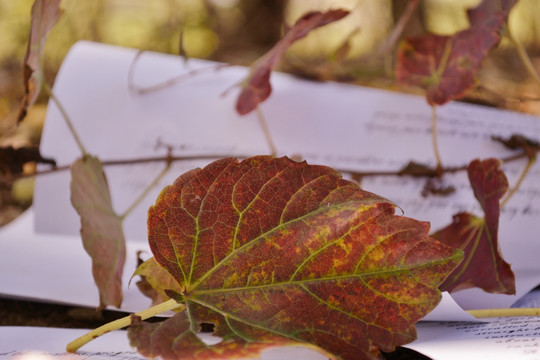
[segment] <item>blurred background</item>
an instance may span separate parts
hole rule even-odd
[[[119,0],[100,0],[86,1],[64,0],[60,3],[64,13],[48,37],[45,54],[45,71],[47,82],[52,84],[63,59],[70,47],[77,41],[83,39],[136,48],[246,65],[250,64],[269,49],[280,39],[287,27],[307,11],[334,8],[346,8],[353,12],[344,20],[316,30],[292,47],[281,65],[281,70],[316,80],[332,80],[352,82],[357,84],[395,89],[393,73],[395,46],[382,52],[380,48],[412,0]],[[0,147],[38,146],[48,99],[42,96],[21,125],[15,123],[23,92],[22,65],[28,38],[32,0],[0,0]],[[504,37],[497,50],[489,56],[479,76],[480,87],[472,91],[465,100],[540,115],[540,86],[531,80],[510,41]],[[450,35],[469,26],[465,10],[479,4],[481,0],[420,0],[404,30],[403,35],[418,35],[427,32]],[[512,32],[526,48],[536,68],[540,70],[540,0],[520,0],[512,11],[509,23]],[[32,177],[17,179],[0,167],[0,226],[10,221],[31,204],[33,184]],[[33,164],[27,164],[26,172],[33,172]],[[521,98],[533,98],[525,102]]]

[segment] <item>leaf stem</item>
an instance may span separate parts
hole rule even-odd
[[[169,160],[168,156],[151,157],[132,159],[119,159],[105,160],[101,161],[103,166],[113,166],[139,164],[157,162],[163,162]],[[238,154],[212,154],[208,155],[175,156],[170,158],[171,162],[194,160],[214,160],[229,157],[234,157],[243,159],[254,155]],[[341,172],[351,174],[358,178],[372,176],[403,176],[407,175],[414,176],[414,175],[403,173],[403,169],[398,170],[380,171],[353,171],[349,169],[335,169]],[[59,165],[46,170],[37,171],[33,173],[23,174],[19,175],[20,177],[39,176],[62,171],[69,170],[70,165]],[[522,152],[517,154],[511,155],[499,159],[504,163],[508,163],[522,159],[531,156],[526,152]],[[440,170],[441,174],[448,173],[455,173],[467,170],[468,163],[464,165],[448,167],[442,167]],[[415,177],[434,177],[428,175]],[[533,149],[537,153],[538,151]]]
[[[443,170],[441,158],[439,151],[438,143],[437,130],[437,112],[436,105],[432,105],[432,118],[431,116],[432,124],[432,135],[433,147],[436,160],[436,170],[437,174],[441,175]]]
[[[136,65],[144,51],[138,51],[131,63],[128,73],[128,89],[132,92],[138,94],[145,94],[161,90],[175,85],[189,78],[205,73],[216,72],[224,68],[234,66],[231,64],[221,64],[213,65],[188,71],[188,72],[181,74],[159,83],[145,87],[139,87],[135,85],[134,80],[135,69]],[[184,57],[184,66],[187,61],[187,57]]]
[[[485,309],[471,310],[467,310],[468,313],[477,318],[487,318],[504,317],[527,316],[540,316],[540,308],[502,308],[500,309]]]
[[[67,352],[73,353],[77,351],[78,349],[94,339],[111,331],[120,329],[129,326],[131,322],[131,315],[120,319],[113,321],[95,329],[69,343],[66,348]],[[149,318],[162,313],[166,311],[178,309],[179,310],[183,310],[184,305],[177,303],[175,300],[171,299],[167,301],[142,311],[135,314],[135,315],[140,316],[142,320]]]
[[[540,76],[535,68],[522,43],[518,40],[510,29],[510,26],[506,26],[506,31],[510,40],[516,49],[518,53],[520,59],[529,73],[537,84],[540,86]]]
[[[143,191],[139,196],[119,217],[122,220],[126,218],[143,200],[148,194],[161,180],[166,174],[170,168],[173,161],[169,158],[166,163],[165,167],[158,175]]]
[[[131,165],[148,163],[159,162],[166,162],[170,160],[170,162],[196,160],[214,160],[226,157],[246,158],[254,155],[230,154],[206,154],[202,155],[173,156],[172,157],[166,156],[147,157],[132,159],[114,159],[101,161],[103,166],[108,166]],[[38,171],[28,174],[24,174],[23,177],[26,176],[45,175],[59,171],[69,170],[71,165],[64,165],[56,166],[46,170]]]
[[[87,156],[87,152],[81,140],[74,127],[72,122],[65,109],[59,100],[53,92],[49,85],[42,81],[42,88],[53,101],[56,105],[65,121],[67,126],[81,152],[83,157]]]
[[[517,191],[526,177],[530,170],[536,161],[536,154],[533,154],[529,156],[529,160],[521,175],[516,184],[506,196],[504,200],[502,201],[500,206],[501,208],[505,206],[509,200]]]
[[[255,106],[257,107],[255,108],[258,120],[261,127],[265,136],[266,141],[271,151],[271,155],[276,156],[277,154],[277,149],[273,141],[268,125],[264,116],[259,106]]]

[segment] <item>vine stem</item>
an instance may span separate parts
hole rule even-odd
[[[130,315],[106,324],[91,331],[69,343],[66,348],[66,352],[74,353],[81,347],[100,336],[105,334],[111,331],[120,329],[129,326],[131,323],[131,319],[132,315]],[[175,300],[171,299],[167,301],[142,311],[134,314],[144,320],[170,310],[184,310],[184,305],[177,303]]]
[[[119,159],[105,160],[101,161],[103,166],[114,166],[140,164],[169,161],[169,157],[165,156],[152,157],[132,159]],[[244,159],[253,156],[253,154],[212,154],[208,155],[175,156],[170,158],[170,162],[194,160],[214,160],[226,157],[233,157]],[[341,172],[351,174],[357,177],[380,176],[403,176],[408,174],[401,173],[401,170],[377,171],[353,171],[349,169],[335,169]],[[61,171],[69,170],[70,165],[59,165],[46,170],[37,171],[33,173],[18,175],[21,177],[38,176],[45,175]],[[508,163],[522,159],[531,156],[524,152],[516,154],[499,159],[504,163]],[[460,166],[446,167],[441,168],[441,173],[454,173],[464,171],[468,168],[468,163]],[[429,178],[434,176],[425,176]]]
[[[502,308],[500,309],[488,309],[468,310],[467,312],[473,316],[477,318],[486,318],[505,317],[528,316],[540,316],[540,308]]]
[[[67,112],[48,84],[42,82],[43,89],[56,105],[65,121],[68,128],[81,152],[83,157],[87,156],[87,152],[80,138],[73,125],[73,123],[67,113]]]
[[[438,145],[437,128],[437,114],[436,105],[432,105],[432,118],[431,116],[432,124],[432,135],[433,147],[436,160],[436,172],[439,174],[443,170],[442,163]]]
[[[277,149],[274,142],[273,141],[269,128],[265,118],[259,106],[256,106],[256,112],[259,123],[262,129],[267,143],[271,151],[271,155],[276,156],[277,154]]]
[[[86,344],[95,339],[109,332],[129,326],[131,322],[132,315],[130,315],[106,324],[91,331],[69,343],[66,348],[66,352],[73,353]],[[540,308],[503,308],[501,309],[489,309],[467,310],[468,313],[477,318],[513,317],[522,316],[540,316]],[[181,311],[185,310],[185,306],[176,302],[175,300],[171,299],[167,301],[142,311],[135,314],[144,320],[170,310]]]
[[[520,59],[529,73],[538,85],[540,86],[540,76],[536,70],[522,43],[517,39],[511,30],[510,26],[506,26],[506,31],[510,40],[516,49],[518,53]]]
[[[500,206],[501,208],[505,206],[509,200],[517,191],[526,177],[529,172],[531,168],[534,164],[536,160],[536,154],[531,155],[533,156],[529,156],[529,160],[521,175],[516,184],[513,188],[507,195],[503,201],[502,201]]]
[[[187,79],[203,73],[216,72],[224,68],[235,66],[231,64],[218,64],[192,70],[169,79],[157,84],[152,85],[145,87],[137,87],[134,82],[134,77],[136,65],[144,51],[138,51],[130,65],[128,73],[128,88],[131,92],[139,94],[146,94],[170,87]],[[189,60],[184,56],[184,64]]]

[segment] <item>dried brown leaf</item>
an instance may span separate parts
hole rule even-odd
[[[46,39],[49,32],[57,22],[63,11],[59,7],[61,0],[35,0],[32,8],[31,19],[31,26],[29,40],[23,64],[24,88],[25,92],[19,112],[18,119],[19,124],[25,118],[27,110],[36,100],[40,92],[43,80],[43,76],[41,66],[41,60]]]

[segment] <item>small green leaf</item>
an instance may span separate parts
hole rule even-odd
[[[81,219],[81,235],[84,248],[92,259],[92,268],[93,276],[99,291],[100,307],[105,307],[109,305],[120,307],[122,300],[122,275],[125,258],[125,243],[122,226],[122,220],[113,210],[108,184],[100,161],[96,158],[89,155],[74,162],[71,166],[71,202]]]

